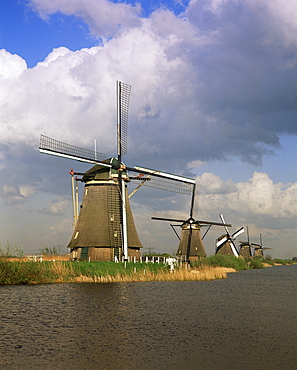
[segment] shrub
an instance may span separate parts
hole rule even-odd
[[[19,249],[16,245],[13,245],[7,240],[6,244],[3,248],[1,242],[0,244],[0,258],[6,258],[17,257],[19,258],[23,256],[23,251]]]
[[[250,259],[249,263],[249,267],[252,269],[260,269],[264,268],[262,261],[262,259],[257,258],[254,258]]]
[[[283,265],[289,264],[293,264],[293,261],[292,260],[284,259],[286,260],[282,259],[276,258],[274,259],[274,263],[275,263]]]
[[[244,258],[240,257],[238,258],[234,256],[230,256],[222,255],[216,254],[218,255],[213,255],[205,258],[201,261],[202,265],[214,266],[219,267],[224,267],[233,268],[238,271],[240,270],[244,270],[248,269],[248,266]]]

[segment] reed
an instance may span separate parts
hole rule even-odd
[[[171,272],[166,265],[160,264],[131,263],[123,264],[116,264],[112,262],[84,262],[74,263],[63,261],[39,262],[18,262],[0,261],[0,284],[34,284],[64,282],[95,282],[102,283],[119,282],[164,281],[202,281],[226,278],[226,273],[236,270],[219,267],[214,267],[208,266],[188,270],[184,267],[177,268]]]
[[[160,270],[159,272],[155,273],[151,271],[146,272],[145,270],[141,272],[137,272],[132,274],[120,274],[114,275],[96,276],[90,277],[82,275],[76,277],[75,280],[77,282],[86,282],[107,283],[134,282],[157,281],[206,281],[218,279],[222,279],[226,278],[228,272],[235,272],[235,270],[233,269],[218,267],[209,267],[196,270],[188,270],[184,268],[175,269],[175,270],[171,272],[167,270],[164,271]]]

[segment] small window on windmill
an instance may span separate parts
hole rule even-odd
[[[86,188],[85,191],[85,195],[89,194],[88,193],[88,188]]]
[[[77,231],[74,238],[75,239],[78,237],[79,231]]]
[[[114,232],[114,237],[115,237],[119,236],[117,235],[117,231]]]
[[[110,221],[113,222],[114,220],[114,214],[111,214],[110,217]]]
[[[195,246],[195,250],[198,250],[197,246],[196,248]]]

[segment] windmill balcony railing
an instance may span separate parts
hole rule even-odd
[[[184,260],[180,257],[175,257],[155,256],[140,256],[138,260],[136,256],[128,256],[128,262],[138,263],[160,263],[170,265],[178,265],[178,264],[186,261],[184,258]],[[114,260],[116,262],[120,262],[116,256]],[[124,262],[124,256],[121,261],[122,262]]]

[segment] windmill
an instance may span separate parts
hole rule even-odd
[[[75,225],[73,234],[68,246],[71,251],[72,259],[109,260],[132,257],[139,258],[139,252],[142,246],[137,233],[127,193],[127,183],[131,181],[156,188],[186,194],[190,194],[195,183],[194,179],[137,166],[129,167],[123,163],[123,157],[127,151],[127,137],[128,111],[131,86],[117,80],[117,157],[108,158],[105,154],[99,152],[78,147],[41,135],[39,151],[43,153],[75,160],[94,165],[82,175],[81,181],[85,183],[84,193],[79,213],[77,209],[77,201],[74,201],[75,219]],[[70,175],[78,175],[73,170]],[[75,198],[77,193],[73,192]]]
[[[262,240],[262,236],[260,233],[260,244],[253,243],[251,244],[254,249],[254,257],[255,257],[259,256],[264,258],[264,250],[270,250],[273,248],[263,247]]]
[[[240,242],[240,246],[239,253],[240,256],[246,258],[251,258],[253,257],[252,252],[251,244],[250,242],[248,226],[247,227],[247,242]]]
[[[193,186],[189,218],[185,219],[177,219],[161,217],[152,217],[152,219],[157,220],[168,221],[173,222],[177,222],[182,229],[180,240],[177,253],[178,256],[185,256],[187,263],[192,259],[198,259],[201,257],[205,257],[206,255],[205,249],[203,243],[203,239],[209,229],[212,225],[221,226],[227,226],[231,227],[230,224],[221,223],[206,221],[195,220],[193,217],[193,213],[195,198],[195,194],[196,184]],[[208,224],[208,229],[202,239],[200,230],[202,226],[207,226]],[[172,227],[175,225],[171,225]]]
[[[235,245],[234,242],[237,236],[244,232],[244,228],[242,227],[236,231],[231,235],[230,234],[228,229],[226,225],[225,228],[226,234],[221,236],[218,240],[216,244],[216,249],[215,254],[232,255],[238,258],[239,254]],[[225,224],[225,220],[224,219],[223,214],[219,215],[223,223]]]

